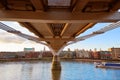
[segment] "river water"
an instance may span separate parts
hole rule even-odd
[[[28,61],[26,62],[22,61],[24,62],[4,62],[0,63],[0,80],[120,80],[120,69],[109,69],[95,68],[94,64],[92,63],[94,62],[89,63],[89,62],[71,61],[62,61],[61,63],[62,67],[62,71],[60,72],[52,72],[51,69],[51,61],[30,61],[32,62]]]

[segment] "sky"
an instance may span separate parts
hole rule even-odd
[[[120,28],[115,28],[117,29],[114,29],[103,34],[98,35],[90,38],[83,41],[78,42],[74,44],[68,46],[64,48],[64,50],[68,50],[69,47],[72,50],[78,49],[81,50],[79,49],[91,50],[89,49],[95,50],[93,49],[97,48],[97,50],[108,50],[108,48],[115,47],[120,47],[120,36],[119,38],[120,34],[119,36],[120,32]],[[0,51],[23,51],[25,47],[26,48],[33,48],[31,47],[35,48],[35,51],[42,51],[44,48],[45,47],[47,51],[48,49],[49,51],[48,47],[45,46],[37,43],[23,38],[7,32],[0,29]],[[17,22],[13,22],[1,21],[3,23],[13,28],[22,32],[23,33],[30,35],[35,36],[34,34],[29,31],[25,28],[20,26]],[[100,29],[112,23],[99,23],[97,24],[93,27],[89,29],[82,34],[78,36],[78,37],[86,35],[92,33],[92,32]]]

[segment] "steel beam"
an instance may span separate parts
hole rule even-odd
[[[90,0],[77,0],[77,1],[73,9],[73,12],[78,11],[80,12],[81,10],[81,13],[83,9],[89,1]]]
[[[117,28],[120,27],[120,21],[119,21],[115,23],[114,23],[104,27],[105,28],[102,28],[99,30],[93,32],[87,35],[76,38],[72,41],[66,44],[66,46],[77,42],[82,41],[89,38],[93,37],[97,35],[102,34],[106,32]]]
[[[43,4],[43,0],[30,0],[35,8],[37,12],[38,11],[44,11],[45,9]]]
[[[75,13],[68,12],[58,11],[60,12],[55,11],[47,12],[40,12],[24,11],[9,11],[1,10],[0,13],[0,20],[5,21],[11,21],[26,22],[34,22],[49,23],[88,23],[95,22],[93,23],[100,22],[115,22],[120,20],[120,13],[118,12],[105,12],[101,13],[103,12],[99,13],[89,13],[73,12]]]

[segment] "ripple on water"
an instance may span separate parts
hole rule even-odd
[[[93,63],[84,62],[72,61],[65,61],[61,62],[62,67],[62,71],[60,72],[51,72],[51,62],[49,61],[33,61],[29,62],[10,62],[0,63],[0,80],[99,80],[97,79],[102,80],[120,80],[120,69],[107,69],[95,68]]]

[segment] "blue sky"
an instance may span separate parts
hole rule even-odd
[[[116,29],[109,31],[103,34],[98,35],[94,37],[92,37],[83,41],[81,41],[66,47],[65,48],[64,50],[67,50],[69,47],[71,50],[78,49],[84,49],[88,50],[90,49],[94,50],[94,48],[97,48],[97,50],[101,49],[104,50],[108,50],[108,48],[115,47],[120,47],[120,38],[119,36],[120,32],[120,28],[116,28]],[[36,42],[30,41],[28,40],[17,36],[13,34],[8,33],[2,30],[0,30],[0,46],[1,44],[0,49],[0,51],[23,51],[24,46],[25,47],[29,48],[34,47],[36,51],[40,51],[44,49],[45,46],[40,44],[34,43]],[[34,34],[30,32],[26,29],[25,28],[20,26],[18,23],[14,22],[2,22],[14,28],[15,29],[19,30],[26,34],[28,34],[34,36],[35,36]],[[86,35],[92,33],[94,31],[101,29],[101,28],[106,26],[110,24],[111,23],[99,23],[97,24],[92,28],[89,29],[82,34],[78,36],[81,36]],[[46,50],[50,50],[47,48],[46,46]]]
[[[98,35],[90,38],[83,41],[81,41],[79,42],[66,47],[65,49],[70,48],[73,50],[76,49],[85,49],[89,50],[90,49],[94,50],[94,48],[97,48],[97,50],[101,50],[100,49],[104,50],[108,50],[108,48],[115,47],[120,47],[120,34],[119,36],[120,32],[120,27],[115,29],[114,29],[103,34]],[[84,32],[83,34],[79,35],[80,36],[86,35],[92,33],[92,32],[100,29],[112,23],[99,23],[97,24],[93,27]]]

